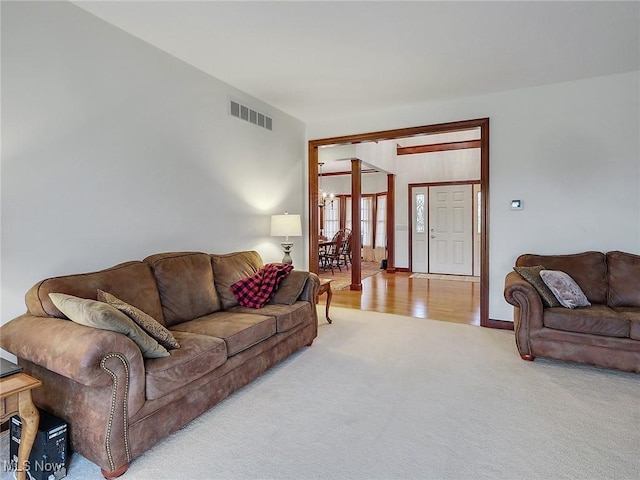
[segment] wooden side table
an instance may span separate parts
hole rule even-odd
[[[320,287],[318,292],[318,298],[315,299],[317,304],[319,296],[326,292],[327,295],[325,313],[327,322],[331,325],[332,321],[329,316],[329,311],[332,294],[331,285],[332,279],[321,279]]]
[[[38,410],[32,401],[31,390],[42,385],[41,381],[30,376],[24,373],[17,373],[0,379],[0,412],[1,422],[4,422],[13,415],[18,414],[22,420],[22,426],[21,439],[18,451],[17,480],[26,480],[26,472],[28,468],[28,462],[32,447],[37,434],[39,419],[39,415]]]

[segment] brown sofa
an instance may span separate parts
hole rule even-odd
[[[516,261],[516,267],[529,267],[542,266],[548,270],[559,270],[565,272],[575,281],[592,305],[578,308],[552,307],[539,293],[541,286],[537,288],[515,271],[508,273],[505,279],[504,295],[507,302],[514,306],[515,338],[517,347],[522,358],[526,360],[533,360],[538,356],[640,373],[640,256],[618,251],[605,253],[591,251],[570,255],[521,255]]]
[[[0,346],[18,357],[18,362],[29,373],[43,381],[43,387],[33,390],[34,400],[39,407],[64,419],[70,424],[71,448],[98,465],[106,478],[121,476],[128,468],[130,461],[305,345],[310,345],[317,334],[316,296],[319,288],[318,276],[307,272],[292,271],[281,284],[276,298],[259,310],[239,306],[230,288],[231,284],[256,272],[264,264],[257,252],[243,252],[221,255],[192,252],[155,254],[143,260],[124,263],[102,271],[51,278],[37,283],[26,295],[27,313],[3,325],[0,331]],[[162,358],[144,358],[138,345],[121,333],[88,327],[68,320],[52,303],[48,293],[62,293],[95,301],[98,289],[108,292],[149,315],[168,328],[181,346]]]

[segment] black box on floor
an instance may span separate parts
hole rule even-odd
[[[67,460],[68,444],[68,424],[58,417],[39,409],[40,418],[38,431],[30,454],[27,477],[36,480],[58,480],[66,476],[68,464]],[[22,422],[19,416],[12,416],[10,423],[10,461],[13,467],[17,466],[18,452],[22,430]]]

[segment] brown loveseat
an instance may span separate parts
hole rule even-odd
[[[569,255],[521,255],[516,261],[516,267],[532,267],[541,266],[548,270],[557,270],[565,272],[575,281],[592,305],[578,308],[567,308],[560,306],[549,306],[550,302],[539,293],[541,286],[535,287],[535,279],[530,283],[514,270],[506,275],[504,293],[505,299],[514,307],[515,339],[521,357],[526,360],[533,360],[538,356],[640,373],[640,256],[618,251],[603,253],[591,251]]]
[[[258,271],[263,263],[257,252],[242,252],[223,255],[183,252],[152,255],[143,260],[124,263],[102,271],[46,279],[36,284],[26,295],[27,313],[7,323],[0,330],[1,347],[15,355],[28,373],[42,380],[43,386],[33,391],[35,403],[43,409],[61,417],[70,424],[71,448],[100,466],[106,478],[120,476],[127,470],[130,461],[216,404],[303,346],[311,344],[317,334],[317,317],[315,303],[319,282],[317,275],[293,270],[282,282],[274,300],[260,309],[239,307],[229,285]],[[59,293],[95,300],[99,288],[151,316],[168,329],[181,346],[162,358],[144,358],[138,345],[121,333],[88,327],[68,320],[53,304],[48,293]]]

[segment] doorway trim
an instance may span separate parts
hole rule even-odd
[[[489,319],[489,210],[490,200],[489,177],[489,118],[482,118],[468,120],[366,133],[312,140],[308,141],[308,175],[309,225],[309,269],[317,273],[318,257],[318,239],[316,233],[319,227],[318,210],[317,206],[319,201],[318,184],[318,148],[322,146],[359,143],[369,141],[390,140],[420,135],[452,132],[479,128],[481,133],[480,144],[481,170],[480,183],[483,194],[483,201],[481,207],[481,221],[484,228],[481,232],[480,259],[480,325],[485,327],[498,328],[509,328],[508,324],[513,328],[511,322],[506,322]],[[389,250],[389,260],[393,259],[394,252]]]

